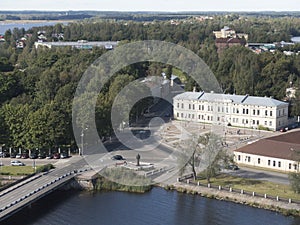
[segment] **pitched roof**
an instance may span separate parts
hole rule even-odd
[[[273,107],[283,105],[287,105],[288,103],[271,98],[266,97],[262,97],[245,95],[236,95],[217,93],[195,92],[185,92],[183,93],[178,95],[174,97],[174,99],[187,100],[201,101],[218,102],[230,102],[238,104],[251,105],[257,105],[262,106]]]
[[[295,151],[300,151],[300,140],[299,142],[300,135],[300,131],[296,131],[298,132],[293,132],[282,135],[277,136],[260,140],[251,144],[249,144],[239,149],[235,150],[235,152],[238,152],[251,154],[270,157],[285,159],[292,160],[298,160],[299,154],[297,157],[297,152]]]

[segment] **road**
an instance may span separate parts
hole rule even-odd
[[[227,170],[222,171],[225,172],[231,175],[236,176],[258,180],[264,180],[276,183],[279,183],[289,185],[289,182],[288,175],[286,174],[275,172],[256,169],[245,167],[241,167],[239,168],[241,169],[233,171]]]

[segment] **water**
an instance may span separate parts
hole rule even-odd
[[[191,195],[183,194],[158,188],[154,188],[151,192],[144,194],[136,194],[120,192],[104,192],[93,194],[85,192],[56,192],[41,200],[33,204],[31,208],[19,212],[7,221],[2,223],[2,225],[14,224],[31,225],[117,225],[193,225],[208,224],[253,225],[257,224],[262,225],[296,225],[300,224],[300,218],[286,217],[280,214],[262,209],[258,209],[233,203],[204,198],[197,195]]]
[[[10,29],[13,30],[15,28],[25,28],[23,29],[27,30],[33,27],[51,26],[57,24],[57,21],[50,21],[46,22],[42,22],[22,23],[6,23],[0,22],[0,34],[4,34],[6,30]],[[67,24],[65,21],[63,24]]]

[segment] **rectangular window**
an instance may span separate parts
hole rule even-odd
[[[178,102],[177,104],[177,108],[179,108],[180,104]]]
[[[267,125],[267,121],[266,120],[264,124],[265,124],[266,127]]]
[[[272,126],[272,121],[269,121],[269,126]]]
[[[276,165],[276,161],[273,161],[273,167],[277,166]]]
[[[179,113],[177,113],[177,117],[179,117]]]
[[[189,104],[189,109],[191,109],[191,104]]]
[[[182,112],[181,114],[181,118],[184,118],[184,114]]]
[[[293,168],[292,167],[290,162],[289,165],[289,169]]]
[[[265,111],[265,116],[269,115],[268,114],[268,111],[266,109]]]
[[[239,109],[237,109],[236,113],[239,114]]]
[[[204,109],[204,105],[202,105],[202,112]]]
[[[193,103],[193,110],[195,110],[195,105]]]
[[[255,120],[253,120],[252,124],[255,125]]]
[[[199,114],[198,117],[199,121],[201,117],[200,116]]]
[[[281,163],[282,162],[278,161],[278,167],[281,167]]]
[[[258,158],[258,164],[260,164],[260,158]]]
[[[271,160],[268,160],[268,166],[272,165],[271,164]]]
[[[260,113],[260,110],[257,110],[257,115],[261,114]]]
[[[294,164],[294,170],[297,170],[297,164]]]
[[[241,156],[239,154],[238,156],[238,161],[242,160],[241,159]]]
[[[253,110],[253,115],[255,115],[255,110]]]
[[[259,120],[258,121],[257,119],[256,124],[259,125]]]
[[[184,108],[184,104],[182,102],[181,107],[183,110]]]
[[[226,107],[226,113],[228,113],[228,107]]]
[[[249,155],[248,157],[248,162],[252,161],[251,160],[251,157]]]
[[[281,115],[281,110],[278,111],[279,116],[281,116],[280,113]]]
[[[199,105],[199,110],[201,110],[201,105]]]
[[[243,107],[243,114],[245,114],[245,109]]]
[[[233,113],[235,113],[235,108],[233,108]]]
[[[285,109],[283,109],[282,114],[285,115]]]
[[[248,116],[249,112],[249,109],[246,109],[246,113]]]
[[[270,111],[270,115],[272,118],[272,111]]]

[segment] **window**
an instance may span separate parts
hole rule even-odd
[[[266,109],[265,111],[265,116],[269,115],[268,114],[268,111]]]
[[[210,111],[210,106],[208,106],[208,111]]]
[[[264,122],[265,126],[267,126],[267,121]]]
[[[184,108],[184,104],[182,102],[181,106],[182,110]]]
[[[270,115],[272,118],[272,111],[270,111]]]
[[[257,115],[261,114],[260,113],[260,110],[257,110]]]
[[[289,163],[289,169],[291,169],[292,165],[291,167],[291,163]]]
[[[259,157],[258,159],[258,163],[259,165],[261,161]]]
[[[179,113],[177,113],[177,117],[179,117]]]
[[[228,113],[228,107],[226,107],[226,113]]]
[[[241,156],[239,154],[238,156],[238,161],[242,160],[241,159]]]
[[[199,121],[201,117],[200,116],[199,114],[198,117]]]
[[[189,104],[189,109],[191,109],[191,104]]]
[[[253,120],[252,124],[255,125],[255,120]]]
[[[179,108],[180,104],[178,102],[177,104],[177,108]]]
[[[236,113],[239,114],[239,109],[237,109]]]
[[[279,117],[281,113],[281,110],[278,111]]]
[[[276,161],[273,161],[273,165],[275,168],[276,164]]]
[[[199,110],[201,110],[201,105],[199,105]]]
[[[269,121],[269,126],[272,126],[272,121]]]
[[[282,162],[278,161],[278,167],[281,167],[281,163]]]
[[[202,110],[204,110],[204,105],[202,105]]]
[[[255,110],[253,110],[253,115],[255,115]]]
[[[283,109],[282,112],[283,115],[285,115],[285,109]]]
[[[259,125],[259,120],[258,121],[257,119],[256,124]]]
[[[194,116],[196,115],[192,114],[192,119],[194,119]]]
[[[268,166],[272,165],[271,164],[271,160],[268,160]]]
[[[249,155],[248,157],[248,162],[252,161],[251,160],[251,157]]]
[[[193,103],[193,110],[195,110],[195,105]]]
[[[181,115],[182,119],[184,116],[184,114],[182,112]]]
[[[249,109],[246,109],[246,114],[249,114]]]
[[[233,113],[235,113],[235,108],[233,108]]]
[[[297,170],[297,164],[294,164],[294,170]]]
[[[243,107],[243,114],[245,114],[245,109]]]

